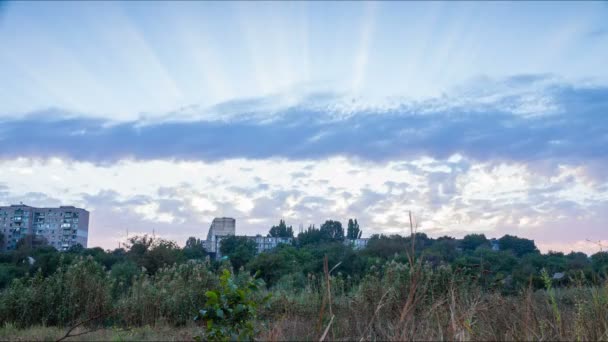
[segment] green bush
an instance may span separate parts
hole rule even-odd
[[[228,270],[223,270],[223,274],[220,277],[220,288],[217,290],[210,290],[205,293],[206,300],[204,308],[200,310],[197,318],[205,321],[206,329],[201,337],[206,340],[219,341],[237,340],[241,341],[248,340],[253,340],[256,335],[257,331],[254,324],[257,316],[257,310],[260,305],[268,302],[269,296],[259,299],[254,296],[254,292],[258,291],[263,284],[262,280],[251,278],[240,286]]]
[[[102,315],[111,312],[110,281],[103,267],[90,258],[81,258],[69,266],[63,265],[51,276],[44,278],[42,272],[38,272],[32,277],[28,277],[16,280],[3,292],[0,301],[0,324],[11,323],[21,327],[39,324],[66,326],[83,319]]]

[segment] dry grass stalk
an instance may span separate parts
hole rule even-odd
[[[410,230],[410,236],[411,244],[410,249],[407,253],[408,262],[410,267],[410,284],[407,299],[401,311],[399,322],[399,324],[402,328],[402,333],[400,338],[404,340],[407,329],[405,328],[407,321],[410,317],[416,305],[417,299],[416,294],[419,282],[421,267],[420,262],[417,262],[415,254],[415,242],[417,226],[414,226],[412,214],[410,210],[409,214]]]
[[[324,341],[331,327],[335,317],[336,316],[332,315],[330,320],[323,334],[319,340],[319,342]]]
[[[324,274],[327,290],[323,297],[323,299],[319,314],[319,318],[317,326],[317,332],[319,331],[321,326],[324,314],[326,303],[328,306],[329,312],[332,322],[334,317],[332,306],[331,287],[330,275],[332,271],[334,271],[342,262],[337,263],[331,270],[329,270],[328,263],[328,258],[325,254],[323,267],[324,269]],[[324,336],[331,325],[331,321],[326,330]]]
[[[384,305],[386,303],[383,303],[385,298],[391,290],[387,290],[381,298],[367,327],[363,335],[360,340],[360,342],[364,341],[364,340],[372,326],[373,323],[380,310]]]

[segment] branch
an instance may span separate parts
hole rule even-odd
[[[326,337],[333,322],[335,316],[333,314],[322,336],[319,340],[319,342],[323,342]]]
[[[115,312],[117,310],[113,310],[105,313],[101,313],[97,315],[90,318],[84,320],[76,324],[69,329],[64,336],[56,340],[56,342],[58,342],[62,341],[67,338],[72,337],[78,336],[93,332],[97,330],[99,330],[99,328],[98,328],[91,330],[86,331],[81,333],[70,335],[71,332],[78,327],[86,323],[102,318],[111,314]]]

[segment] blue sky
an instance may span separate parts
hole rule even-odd
[[[71,202],[92,209],[91,244],[113,248],[127,225],[135,232],[152,231],[181,242],[191,235],[205,236],[208,224],[215,215],[233,215],[244,233],[264,232],[270,224],[282,217],[295,226],[357,216],[367,234],[402,230],[407,210],[414,210],[425,232],[435,236],[482,232],[490,236],[512,233],[533,238],[545,249],[594,249],[585,239],[607,240],[608,174],[604,169],[608,156],[608,67],[608,6],[601,2],[415,2],[295,2],[291,3],[201,2],[78,2],[52,3],[12,2],[0,4],[0,200],[4,203],[22,201],[36,206]]]

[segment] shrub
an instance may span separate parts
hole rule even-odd
[[[254,297],[254,292],[258,291],[264,283],[258,279],[251,278],[243,284],[239,285],[228,270],[224,270],[220,278],[220,289],[213,291],[213,290],[205,292],[206,302],[204,308],[200,310],[197,319],[201,319],[205,321],[206,327],[202,338],[206,340],[220,341],[235,340],[253,340],[257,332],[254,325],[257,315],[257,310],[260,305],[268,302],[269,296],[264,297],[260,300]]]

